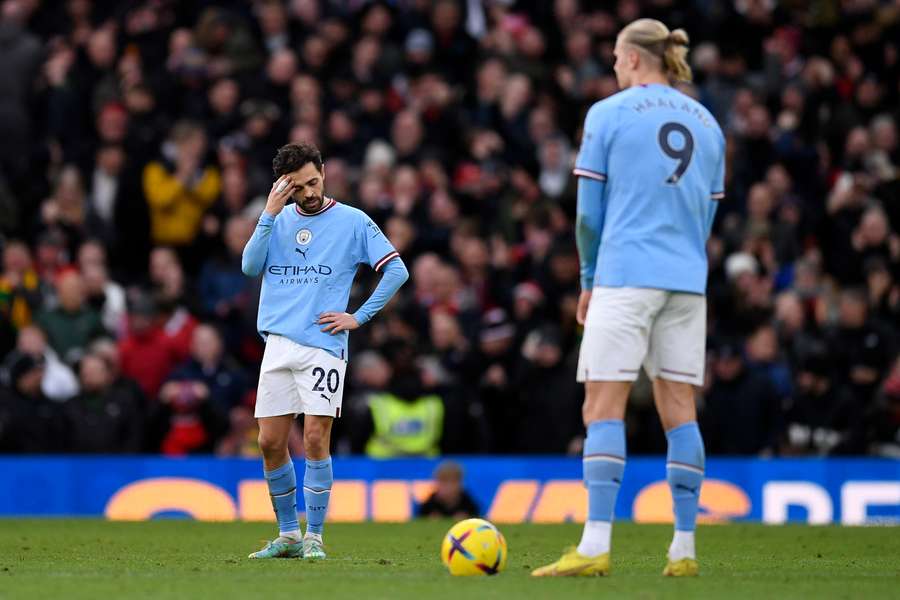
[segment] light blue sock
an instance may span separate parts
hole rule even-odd
[[[271,471],[263,471],[267,482],[272,503],[279,525],[279,531],[281,535],[299,531],[296,507],[296,477],[293,463],[290,459],[286,464]]]
[[[321,460],[315,460],[307,459],[304,480],[304,497],[306,505],[307,523],[307,533],[322,534],[333,481],[332,459],[329,457]]]
[[[698,510],[699,495],[704,475],[705,455],[702,437],[696,422],[690,422],[671,429],[666,434],[668,442],[667,465],[667,476],[673,499],[673,507],[675,519],[675,530],[694,532]]]
[[[584,444],[583,475],[588,491],[589,504],[588,511],[588,521],[612,522],[617,494],[619,490],[624,472],[626,450],[624,421],[616,419],[593,421],[588,426],[586,439]]]

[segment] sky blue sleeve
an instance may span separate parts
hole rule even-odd
[[[403,261],[395,255],[382,269],[382,277],[372,294],[367,300],[353,315],[357,322],[361,325],[367,322],[379,311],[383,308],[409,277],[409,273]]]
[[[573,173],[578,177],[578,193],[575,237],[579,253],[581,286],[584,291],[593,290],[595,273],[605,215],[605,184],[607,180],[608,154],[608,143],[615,125],[614,116],[611,111],[614,107],[608,102],[601,101],[593,105],[586,115],[583,130],[581,146]]]
[[[721,148],[718,159],[714,177],[711,183],[711,198],[714,200],[722,200],[725,196],[725,165],[726,161],[725,156],[725,144],[724,139],[721,142]]]
[[[389,263],[393,258],[400,256],[399,254],[377,225],[368,216],[364,216],[358,230],[357,235],[361,240],[363,261],[377,271],[381,271],[383,267]]]
[[[726,162],[725,153],[725,144],[724,137],[721,138],[721,147],[713,180],[711,184],[711,200],[718,202],[725,199],[725,168]],[[707,235],[711,231],[716,212],[715,207],[708,214],[707,225]]]
[[[602,182],[607,180],[608,152],[608,140],[615,123],[612,117],[608,102],[598,102],[591,107],[585,118],[580,149],[576,161],[574,172],[575,176],[594,179]]]
[[[594,178],[584,177],[579,177],[577,192],[576,240],[580,264],[580,275],[581,287],[583,291],[593,290],[594,285],[594,278],[605,216],[606,201],[604,196],[606,184]]]
[[[242,256],[242,270],[245,275],[253,277],[257,276],[262,271],[267,257],[268,249],[268,244],[275,218],[264,211],[261,216],[251,237],[244,249]]]

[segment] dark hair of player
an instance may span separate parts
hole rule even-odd
[[[283,145],[278,151],[272,163],[273,171],[276,177],[293,172],[301,168],[307,163],[312,163],[320,173],[322,172],[323,162],[321,154],[319,150],[315,145],[307,143],[292,144]]]

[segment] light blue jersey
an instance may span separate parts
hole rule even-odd
[[[709,111],[696,101],[671,87],[659,83],[629,88],[593,105],[586,116],[582,143],[574,172],[579,178],[579,221],[577,235],[582,265],[582,286],[637,287],[705,294],[708,271],[706,245],[719,199],[724,197],[725,142],[721,129]]]
[[[270,333],[282,335],[301,345],[323,349],[337,357],[347,361],[348,331],[343,331],[333,335],[323,331],[317,319],[325,311],[344,312],[347,308],[351,287],[359,265],[364,263],[379,271],[384,270],[384,276],[372,296],[354,315],[360,324],[364,323],[387,302],[409,275],[393,246],[375,223],[362,211],[326,198],[323,208],[313,215],[302,214],[295,205],[286,206],[275,218],[263,211],[253,235],[244,250],[242,265],[244,273],[251,276],[264,273],[258,315],[258,329],[263,337]]]

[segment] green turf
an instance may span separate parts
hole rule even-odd
[[[511,550],[507,570],[496,577],[451,578],[440,563],[437,549],[449,522],[426,522],[398,525],[376,524],[337,524],[326,526],[327,561],[312,564],[296,560],[250,561],[244,557],[274,531],[272,525],[248,523],[219,524],[172,520],[137,523],[114,523],[90,520],[0,520],[0,598],[204,598],[303,598],[320,600],[384,598],[426,600],[433,598],[483,599],[496,598],[593,598],[597,597],[670,598],[900,598],[900,529],[738,525],[702,527],[698,534],[702,573],[699,579],[666,579],[660,575],[671,528],[663,526],[616,524],[614,536],[613,575],[607,578],[531,580],[530,569],[556,558],[564,546],[578,540],[578,525],[532,525],[502,526]]]

